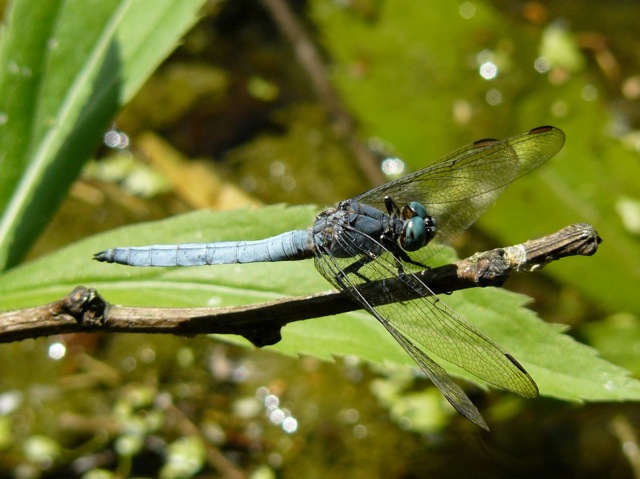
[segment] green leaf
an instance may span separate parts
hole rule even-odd
[[[106,127],[121,105],[128,101],[153,70],[175,47],[179,38],[196,20],[196,13],[205,0],[105,0],[100,2],[40,0],[36,9],[30,0],[15,0],[9,8],[0,41],[0,202],[0,271],[18,263],[56,210],[86,160],[99,143]]]
[[[640,342],[640,320],[637,316],[626,313],[617,313],[600,321],[590,323],[584,328],[584,332],[589,341],[602,352],[603,357],[622,365],[631,371],[636,375],[640,374],[640,358],[637,353],[638,345]]]
[[[258,239],[292,229],[302,229],[311,224],[317,209],[310,207],[291,207],[275,206],[253,211],[237,211],[212,214],[204,211],[187,214],[163,221],[126,227],[87,239],[15,269],[0,276],[0,295],[4,308],[17,308],[37,305],[62,297],[78,284],[94,287],[110,302],[145,306],[228,306],[267,301],[284,296],[303,295],[326,290],[330,286],[315,270],[312,261],[289,262],[183,268],[134,268],[91,261],[92,254],[109,247],[181,242],[248,239]],[[629,378],[627,372],[597,357],[596,351],[562,334],[559,327],[542,322],[525,307],[527,297],[498,289],[462,291],[441,298],[517,358],[537,382],[543,395],[574,401],[640,399],[640,382]],[[366,312],[356,312],[289,324],[283,330],[283,341],[270,348],[292,356],[304,354],[328,360],[333,357],[351,355],[376,363],[416,366],[378,322]],[[461,369],[447,367],[452,373],[476,381]],[[247,344],[243,339],[228,336],[222,339]]]

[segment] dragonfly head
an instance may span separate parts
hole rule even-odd
[[[434,237],[436,233],[436,221],[434,217],[428,215],[426,208],[421,204],[414,201],[403,206],[402,213],[402,217],[405,222],[403,230],[400,236],[400,245],[406,251],[416,251],[428,244]]]

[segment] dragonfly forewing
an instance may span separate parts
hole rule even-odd
[[[368,191],[354,198],[355,200],[384,210],[384,198],[389,195],[398,204],[416,201],[424,205],[430,215],[435,217],[438,229],[435,237],[422,253],[421,257],[427,258],[444,245],[449,244],[483,214],[492,205],[508,184],[539,166],[558,152],[564,144],[564,132],[554,127],[539,127],[528,132],[502,140],[480,140],[453,152],[434,164],[404,177]]]

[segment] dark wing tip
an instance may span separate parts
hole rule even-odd
[[[540,126],[532,129],[529,132],[530,135],[537,135],[541,134],[550,133],[561,140],[558,143],[558,150],[562,147],[565,141],[565,136],[564,132],[560,129],[553,126],[548,125],[544,126]]]
[[[546,126],[541,126],[534,128],[529,131],[530,134],[538,134],[547,132],[553,130],[558,130],[558,128],[548,125],[544,125]]]
[[[564,133],[559,128],[549,125],[543,125],[529,130],[528,135],[534,135],[546,133],[553,131],[560,133],[564,138]],[[499,140],[492,138],[488,138],[475,141],[472,144],[473,148],[481,148],[489,146],[499,142]]]
[[[473,142],[472,144],[473,148],[481,148],[493,145],[494,144],[499,142],[500,140],[495,139],[491,138],[487,138],[479,140]]]
[[[517,391],[513,391],[520,394],[525,397],[529,398],[533,398],[538,397],[539,393],[538,386],[521,364],[509,353],[505,353],[505,357],[526,376],[527,381],[528,380],[526,388],[522,388]]]

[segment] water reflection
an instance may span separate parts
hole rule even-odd
[[[534,69],[539,73],[547,73],[551,68],[551,62],[545,57],[542,56],[535,59],[534,64]]]
[[[404,175],[405,171],[405,163],[401,159],[397,158],[387,158],[382,161],[381,168],[383,173],[388,177],[392,178],[396,178]]]
[[[492,80],[496,78],[499,70],[497,65],[490,61],[488,61],[481,64],[479,70],[480,76],[486,80]]]
[[[495,106],[500,104],[503,100],[503,96],[500,90],[494,89],[492,89],[487,92],[485,97],[488,104],[492,106]]]
[[[261,387],[256,390],[256,397],[261,400],[266,410],[266,414],[270,422],[281,427],[286,433],[291,434],[297,431],[298,427],[298,420],[294,417],[288,409],[279,407],[280,403],[280,398],[274,394],[266,387]]]
[[[53,343],[49,346],[48,351],[48,355],[51,359],[55,360],[59,360],[65,357],[66,353],[66,345],[60,341]]]
[[[581,94],[582,98],[586,101],[593,101],[597,99],[599,95],[598,89],[593,85],[588,84],[590,85],[585,85],[581,90]]]
[[[122,150],[128,148],[130,141],[129,136],[125,133],[116,129],[114,124],[114,126],[104,134],[103,139],[104,144],[109,148]]]
[[[459,13],[462,18],[466,19],[470,19],[474,17],[476,13],[476,9],[475,5],[471,2],[465,2],[459,6]]]

